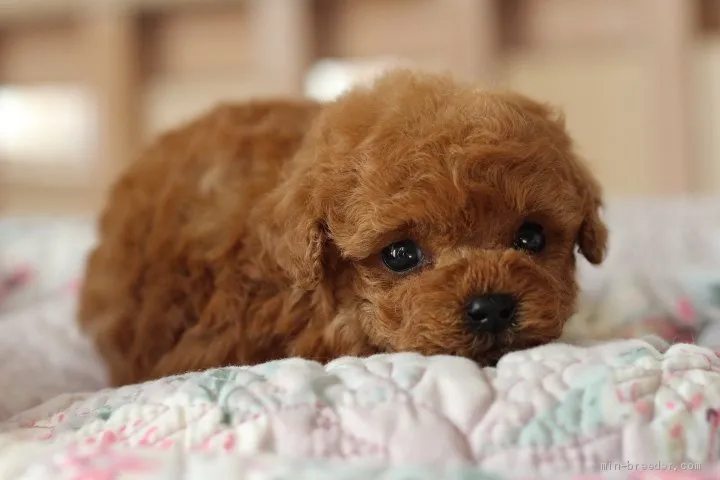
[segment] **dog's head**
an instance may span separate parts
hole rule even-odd
[[[575,246],[593,264],[601,263],[605,251],[607,231],[599,216],[601,189],[574,152],[561,115],[518,94],[485,92],[441,76],[398,71],[383,76],[372,87],[355,89],[324,108],[297,157],[291,162],[281,185],[267,199],[261,235],[262,242],[299,289],[332,289],[338,322],[355,322],[352,327],[334,324],[334,328],[359,331],[379,351],[416,351],[426,354],[454,354],[491,362],[507,351],[557,339],[574,308],[577,291],[575,280]]]

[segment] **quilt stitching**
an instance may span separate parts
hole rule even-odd
[[[50,405],[38,411],[47,413],[29,423],[7,422],[3,438],[21,437],[38,447],[54,444],[61,451],[107,449],[143,455],[168,453],[183,458],[200,453],[223,463],[242,454],[313,458],[318,462],[350,459],[377,462],[384,468],[396,468],[426,462],[430,465],[466,464],[516,479],[522,472],[596,471],[606,458],[660,458],[667,462],[716,460],[720,401],[720,362],[714,352],[699,347],[675,345],[660,351],[648,343],[630,342],[591,348],[550,345],[506,356],[496,369],[471,368],[468,360],[402,354],[339,360],[324,366],[296,358],[253,367],[234,367],[191,374],[82,396],[74,404],[56,410]],[[45,461],[43,457],[31,460],[38,465]],[[502,468],[513,465],[513,472]]]

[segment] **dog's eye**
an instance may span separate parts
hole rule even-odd
[[[524,222],[516,233],[513,248],[535,254],[540,253],[545,248],[546,242],[544,231],[542,226],[533,222]]]
[[[384,248],[381,253],[382,260],[385,266],[392,271],[397,273],[406,272],[419,265],[423,258],[423,252],[416,243],[411,240],[404,240],[399,242],[393,243]]]

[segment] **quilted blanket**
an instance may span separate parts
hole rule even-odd
[[[383,479],[652,478],[709,478],[713,472],[720,474],[718,435],[720,423],[720,358],[709,349],[687,344],[671,345],[650,337],[582,347],[556,343],[505,356],[495,368],[480,368],[466,359],[445,356],[425,357],[411,353],[340,359],[325,365],[295,358],[247,367],[229,367],[165,378],[148,383],[86,394],[64,395],[0,424],[0,479],[112,479],[118,478],[165,479],[251,478],[256,479]]]

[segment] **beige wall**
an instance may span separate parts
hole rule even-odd
[[[581,153],[589,163],[609,194],[643,194],[656,193],[656,183],[652,175],[652,138],[648,90],[645,86],[647,74],[636,54],[598,51],[592,54],[587,52],[558,54],[521,54],[510,56],[508,64],[508,84],[523,92],[561,107],[565,111],[567,123]]]
[[[695,143],[694,160],[696,164],[698,189],[702,192],[720,193],[720,38],[711,38],[700,42],[694,53],[693,64],[692,103],[694,108],[693,123],[693,139]]]
[[[648,87],[649,73],[643,62],[644,57],[633,52],[597,51],[591,54],[587,52],[562,54],[540,53],[510,55],[507,68],[509,85],[522,91],[560,106],[565,110],[569,127],[584,155],[609,193],[624,195],[661,194],[662,176],[668,174],[654,162],[654,148],[652,96]],[[690,157],[682,160],[690,164],[694,193],[720,193],[720,38],[703,38],[694,48],[691,65],[691,138],[693,150]]]
[[[0,138],[0,210],[56,208],[59,204],[94,205],[94,200],[150,137],[205,110],[217,102],[257,96],[301,94],[307,68],[327,58],[356,59],[363,63],[396,59],[430,69],[447,69],[464,78],[501,83],[564,108],[575,141],[610,195],[700,193],[720,193],[720,25],[699,27],[693,5],[712,6],[720,19],[720,0],[669,0],[397,0],[119,0],[119,10],[87,9],[82,0],[33,0],[0,10],[0,83],[31,85],[48,84],[78,87],[91,104],[89,109],[82,101],[60,102],[78,110],[77,121],[63,123],[63,131],[40,118],[76,118],[59,110],[35,116],[39,126],[24,134],[26,144],[18,146],[17,121]],[[33,161],[3,162],[10,155],[34,155]],[[66,132],[72,124],[84,131]]]
[[[647,71],[637,53],[598,50],[592,53],[517,52],[509,55],[505,63],[506,83],[510,87],[559,106],[565,111],[568,126],[580,150],[610,195],[651,194],[663,193],[658,178],[666,173],[654,166],[651,97],[647,87]],[[175,79],[160,77],[147,84],[143,96],[144,141],[161,131],[200,113],[222,99],[240,99],[256,95],[264,96],[274,93],[272,88],[255,77],[234,74],[223,77]],[[693,59],[694,157],[686,160],[694,163],[697,192],[720,192],[720,39],[705,41],[697,47]]]

